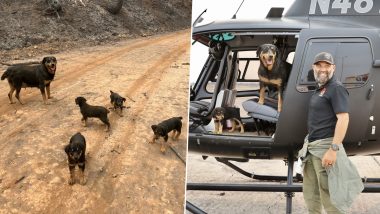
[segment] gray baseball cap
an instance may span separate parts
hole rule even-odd
[[[320,52],[322,53],[317,54],[314,59],[314,63],[312,64],[315,64],[321,61],[322,61],[326,62],[330,64],[334,64],[334,60],[332,55],[330,53],[324,52]]]

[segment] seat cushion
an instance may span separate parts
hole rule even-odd
[[[277,122],[279,116],[279,112],[275,109],[269,106],[265,105],[258,104],[256,100],[258,99],[249,99],[251,100],[244,101],[242,104],[244,110],[248,112],[248,115],[253,116],[251,117],[256,118],[272,122]]]

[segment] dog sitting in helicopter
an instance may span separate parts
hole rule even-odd
[[[258,46],[257,51],[251,51],[251,57],[245,56],[247,51],[241,51],[229,50],[227,45],[223,42],[218,42],[212,40],[208,43],[209,49],[209,58],[211,58],[209,74],[211,78],[207,81],[213,83],[213,92],[211,101],[199,100],[196,101],[192,100],[190,104],[190,117],[193,121],[195,126],[189,128],[194,128],[202,124],[204,129],[207,124],[211,124],[213,110],[218,107],[235,107],[240,108],[241,114],[248,116],[240,118],[245,130],[249,132],[257,132],[257,135],[261,135],[263,130],[265,135],[271,136],[275,131],[277,121],[280,114],[283,94],[291,69],[291,65],[284,60],[283,54],[288,55],[285,40],[274,40],[273,44],[266,44]],[[235,103],[237,97],[237,93],[240,89],[237,82],[241,79],[247,78],[249,72],[254,73],[256,80],[256,88],[260,83],[260,90],[256,90],[255,95],[250,99],[243,101],[239,99],[244,96],[238,96],[239,100]],[[269,75],[262,72],[261,79],[259,70],[269,72]],[[227,124],[224,124],[226,129],[233,128]],[[257,69],[252,69],[254,63]],[[208,131],[207,127],[205,130],[201,130],[201,132]],[[197,96],[192,96],[193,100]],[[256,52],[257,57],[253,56]],[[269,49],[271,53],[267,53]],[[247,71],[250,69],[254,71]],[[216,132],[214,127],[214,133]]]

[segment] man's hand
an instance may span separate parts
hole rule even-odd
[[[337,154],[336,154],[337,152],[332,150],[331,148],[329,149],[328,149],[326,153],[324,155],[322,159],[322,166],[325,167],[330,167],[334,165],[336,161]]]

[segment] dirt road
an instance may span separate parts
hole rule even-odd
[[[21,95],[25,104],[10,104],[7,97],[8,85],[6,81],[0,81],[0,213],[183,213],[185,166],[177,156],[169,149],[164,156],[160,151],[158,144],[148,144],[152,134],[150,126],[170,117],[183,116],[182,134],[173,146],[183,158],[186,154],[188,83],[190,33],[188,30],[158,36],[127,41],[112,45],[78,49],[70,52],[55,54],[58,60],[56,76],[51,85],[52,99],[50,105],[44,105],[39,90],[35,88],[22,90]],[[135,102],[127,98],[126,106],[130,106],[121,117],[111,110],[110,115],[111,133],[104,132],[105,126],[97,119],[89,119],[89,127],[83,127],[79,107],[75,105],[74,99],[78,96],[84,96],[90,104],[110,107],[109,95],[111,90],[132,98]],[[87,138],[87,157],[85,175],[87,179],[86,185],[76,184],[72,186],[68,185],[69,172],[67,164],[67,157],[63,149],[72,135],[79,131]],[[41,60],[42,56],[32,60]],[[6,67],[0,67],[2,73]]]

